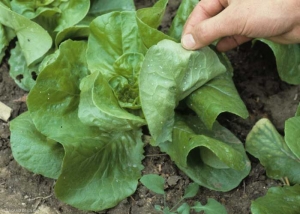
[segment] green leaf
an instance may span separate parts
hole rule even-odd
[[[63,143],[66,154],[64,159],[62,172],[55,186],[55,193],[58,199],[79,209],[96,211],[110,208],[116,206],[120,201],[133,194],[136,190],[143,166],[141,162],[143,158],[143,143],[141,139],[141,130],[133,130],[130,132],[115,132],[108,135],[98,133],[98,137],[88,136],[86,132],[81,132],[81,137],[66,136]]]
[[[81,89],[79,109],[78,115],[81,121],[87,125],[94,126],[98,126],[100,130],[111,132],[116,130],[116,126],[120,130],[129,130],[145,125],[145,121],[141,118],[130,113],[120,107],[118,101],[109,85],[101,73],[97,71],[86,77],[81,81],[80,89]]]
[[[136,53],[140,53],[144,54],[146,51],[146,49],[142,42],[138,32],[138,28],[136,23],[135,12],[113,12],[108,14],[103,15],[95,19],[90,25],[90,36],[89,36],[87,53],[88,57],[87,60],[89,68],[92,72],[99,70],[104,76],[108,81],[117,75],[114,68],[114,64],[122,55],[127,54]]]
[[[133,0],[121,0],[123,1],[115,0],[92,0],[91,2],[91,6],[89,11],[89,15],[95,17],[102,15],[109,12],[118,11],[135,11],[135,7],[134,2]]]
[[[294,44],[286,45],[275,43],[271,41],[263,39],[259,40],[267,44],[272,50],[275,56],[276,60],[277,68],[280,78],[284,81],[290,84],[296,84],[294,85],[300,84],[300,45],[298,44]]]
[[[194,92],[188,97],[186,101],[188,106],[197,113],[197,114],[209,129],[212,128],[213,124],[220,113],[225,112],[230,112],[239,116],[245,119],[248,117],[248,112],[246,107],[244,103],[241,99],[236,89],[231,77],[231,75],[228,71],[227,73],[219,76],[215,78]]]
[[[88,37],[89,33],[89,27],[84,25],[76,25],[78,26],[74,26],[66,28],[58,33],[55,39],[55,44],[57,48],[59,45],[59,44],[68,39],[84,39]]]
[[[135,12],[114,12],[103,15],[97,18],[91,23],[90,28],[91,32],[89,37],[87,53],[88,56],[87,61],[91,72],[100,71],[105,79],[106,79],[112,88],[118,100],[121,107],[137,110],[135,113],[140,114],[140,108],[138,80],[140,71],[144,58],[143,54],[147,51],[141,40],[138,32],[135,15]]]
[[[34,123],[39,131],[48,137],[62,143],[65,135],[69,135],[71,130],[75,138],[77,137],[82,137],[82,132],[92,136],[97,137],[99,129],[95,127],[90,128],[81,123],[78,117],[78,110],[80,90],[79,87],[80,81],[89,74],[86,62],[86,42],[80,41],[74,41],[68,40],[60,45],[59,54],[56,59],[42,70],[38,77],[36,84],[29,93],[27,102],[30,113]]]
[[[31,120],[29,112],[25,112],[19,116],[10,123],[11,137],[11,147],[13,155],[16,161],[22,166],[36,174],[41,174],[44,176],[52,178],[57,179],[60,174],[61,170],[62,163],[64,155],[64,150],[62,145],[48,138],[40,133],[36,128]]]
[[[16,42],[16,47],[10,51],[11,56],[10,57],[8,62],[10,66],[10,72],[9,70],[10,75],[14,80],[18,86],[24,90],[29,91],[34,86],[36,81],[35,80],[39,72],[38,65],[34,64],[27,66],[26,60],[22,52],[22,50],[18,42]]]
[[[210,80],[226,71],[226,69],[221,63],[214,51],[207,47],[203,48],[198,51],[188,51],[182,48],[181,44],[168,40],[163,40],[156,45],[150,48],[145,57],[140,75],[140,98],[143,111],[149,127],[150,132],[154,140],[153,144],[157,145],[163,142],[172,140],[172,131],[174,123],[174,110],[180,100],[181,100]]]
[[[137,22],[140,35],[143,42],[146,47],[149,48],[161,41],[165,39],[172,40],[176,40],[171,37],[158,30],[157,29],[157,28],[161,23],[166,7],[168,0],[160,0],[156,2],[156,4],[152,7],[148,8],[144,8],[137,10],[136,15]]]
[[[61,1],[61,3],[59,6],[59,8],[62,12],[58,19],[58,24],[54,30],[58,32],[68,27],[73,26],[83,19],[86,15],[87,14],[90,7],[90,1],[82,0],[71,0],[67,1]]]
[[[165,179],[158,175],[154,174],[146,174],[148,175],[143,175],[141,179],[140,180],[142,184],[150,190],[158,194],[165,194],[164,189]]]
[[[259,198],[252,202],[251,208],[251,212],[254,214],[281,214],[285,213],[292,214],[298,214],[300,209],[300,188],[299,184],[294,186],[274,187],[273,187],[269,189],[266,195],[266,196]]]
[[[191,208],[195,210],[197,212],[204,211],[205,214],[227,214],[226,208],[214,199],[210,198],[209,198],[206,205],[202,205],[200,202],[194,203],[196,204],[192,207]]]
[[[0,23],[11,28],[13,28],[17,36],[25,58],[28,66],[29,65],[41,58],[51,47],[52,43],[52,40],[48,33],[42,27],[26,18],[12,11],[6,7],[0,4]]]
[[[175,212],[171,212],[171,211],[169,207],[165,207],[163,210],[163,214],[177,214]]]
[[[162,211],[162,207],[159,205],[154,205],[155,210],[160,211]]]
[[[188,198],[192,198],[192,197],[196,196],[197,192],[198,194],[199,189],[199,185],[195,183],[190,183],[186,189],[185,190],[184,196],[183,197],[184,199]]]
[[[297,158],[299,161],[300,159],[300,118],[299,116],[297,117],[293,117],[289,119],[285,122],[285,141],[287,145]]]
[[[168,34],[179,42],[181,39],[181,37],[184,25],[193,9],[199,2],[199,0],[182,0],[182,1],[176,13],[176,15],[173,20]]]
[[[90,7],[90,1],[80,0],[73,0],[63,1],[59,0],[37,1],[32,1],[14,0],[11,2],[12,10],[30,19],[34,19],[36,21],[45,28],[49,30],[51,28],[51,31],[54,31],[58,32],[68,27],[73,26],[83,19],[87,14]]]
[[[204,124],[200,121],[198,117],[188,117],[180,118],[178,117],[174,126],[173,133],[173,141],[160,144],[161,150],[167,153],[180,169],[199,185],[204,186],[210,189],[220,191],[228,191],[238,186],[242,179],[246,177],[250,170],[250,163],[247,157],[242,144],[232,133],[217,123],[215,123],[212,130],[208,130]],[[201,157],[201,150],[204,148],[209,151],[223,163],[227,165],[226,169],[209,165],[210,161],[204,158],[212,158],[208,156]]]
[[[114,77],[109,80],[109,83],[118,99],[120,106],[131,109],[140,109],[141,107],[139,97],[139,88],[138,81],[141,68],[144,57],[141,53],[126,53],[117,59],[113,65],[116,73]]]
[[[283,138],[277,131],[268,119],[260,119],[256,124],[250,132],[247,137],[246,142],[246,151],[248,152],[260,160],[260,163],[266,168],[266,172],[268,176],[274,179],[280,179],[283,177],[287,177],[291,183],[300,183],[300,176],[299,178],[300,170],[300,161],[298,157],[294,154],[286,144]],[[292,137],[297,135],[293,133]]]
[[[187,203],[183,203],[180,207],[179,206],[177,210],[178,214],[190,214],[190,207]]]

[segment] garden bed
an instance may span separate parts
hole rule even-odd
[[[251,43],[247,43],[234,50],[227,53],[234,69],[234,81],[242,99],[245,103],[250,114],[249,118],[245,120],[227,113],[219,115],[219,122],[235,134],[244,143],[246,136],[257,121],[262,118],[269,118],[279,131],[283,132],[284,121],[295,114],[299,100],[300,87],[288,85],[280,80],[277,73],[275,59],[271,50],[265,44],[257,43],[252,47]],[[163,197],[152,192],[139,183],[136,193],[124,200],[117,207],[101,212],[91,212],[81,211],[63,203],[56,199],[53,190],[55,180],[46,178],[40,175],[36,175],[21,167],[13,158],[10,147],[10,139],[9,122],[0,121],[0,213],[16,213],[21,211],[31,213],[66,213],[83,214],[92,213],[125,214],[129,213],[136,214],[156,213],[153,205],[163,205]],[[210,190],[202,187],[195,197],[186,201],[192,204],[197,200],[205,204],[208,198],[214,198],[226,207],[229,214],[249,214],[251,201],[263,196],[270,187],[283,185],[280,182],[267,178],[264,168],[260,165],[258,160],[249,155],[252,166],[250,174],[233,190],[223,193]],[[188,184],[192,182],[184,173],[179,170],[166,154],[160,152],[158,148],[149,145],[149,136],[144,134],[143,139],[146,144],[143,174],[155,173],[160,175],[166,179],[165,189],[167,193],[167,203],[171,208],[179,200]],[[9,121],[26,111],[26,104],[23,97],[28,93],[19,88],[9,76],[7,57],[0,66],[0,101],[13,109],[12,115]],[[175,14],[180,1],[170,1],[165,19],[161,27],[163,30],[168,28],[170,21]],[[152,1],[136,1],[138,7],[152,6]]]

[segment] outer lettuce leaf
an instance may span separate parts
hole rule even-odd
[[[262,165],[264,165],[268,176],[274,179],[280,179],[284,177],[287,177],[291,183],[300,183],[300,159],[294,154],[299,154],[299,147],[296,145],[299,139],[297,138],[299,131],[295,133],[289,131],[293,131],[293,129],[289,130],[286,134],[285,139],[289,141],[291,148],[287,145],[285,141],[268,119],[262,119],[258,121],[248,135],[246,141],[246,150],[251,154],[259,159]],[[290,125],[294,125],[293,123],[286,125],[286,129],[291,128]],[[295,149],[295,151],[291,151],[291,149]]]
[[[57,32],[69,27],[73,26],[83,19],[86,15],[90,7],[90,1],[82,0],[72,0],[64,1],[58,0],[36,1],[31,1],[13,0],[11,3],[12,10],[30,19],[38,20],[38,23],[42,25],[46,29],[52,28],[51,29]],[[50,28],[49,24],[50,21],[52,23]]]
[[[131,114],[119,106],[118,101],[113,92],[111,88],[100,72],[95,72],[90,75],[84,78],[81,82],[80,89],[81,89],[79,109],[79,117],[84,124],[94,126],[98,126],[100,130],[106,131],[108,132],[115,131],[118,126],[118,130],[129,130],[145,125],[145,121],[141,118],[137,116]]]
[[[242,144],[232,133],[217,123],[215,123],[212,130],[208,130],[198,117],[187,117],[185,118],[177,118],[173,131],[173,141],[160,144],[160,148],[169,155],[179,168],[193,180],[200,185],[216,191],[228,191],[236,187],[240,183],[243,178],[247,176],[250,171],[250,164]],[[223,164],[219,165],[221,161]]]
[[[141,36],[143,42],[147,48],[149,48],[154,45],[155,45],[160,41],[164,39],[174,40],[173,38],[156,29],[160,24],[162,20],[166,7],[168,0],[159,0],[153,7],[140,9],[136,11],[136,17],[139,28],[139,32]]]
[[[151,134],[155,142],[153,142],[155,146],[163,142],[172,140],[172,131],[174,123],[174,110],[180,100],[181,100],[210,80],[226,71],[226,69],[220,61],[215,53],[211,49],[207,47],[197,51],[188,51],[182,48],[180,44],[174,42],[169,40],[163,40],[156,45],[150,48],[146,55],[140,75],[140,97],[143,111]]]
[[[259,198],[252,202],[251,209],[251,213],[256,214],[281,214],[285,213],[292,214],[298,214],[300,209],[300,188],[299,184],[294,186],[274,187],[273,187],[269,189],[266,196]]]
[[[21,48],[18,42],[17,42],[15,48],[10,51],[11,55],[8,62],[10,66],[10,72],[9,70],[10,75],[14,80],[18,86],[24,90],[29,91],[35,84],[35,80],[38,73],[38,65],[33,64],[29,66],[27,66],[27,64]]]
[[[293,117],[289,119],[285,122],[285,141],[287,145],[297,158],[298,159],[300,160],[300,116],[296,116],[298,117]]]
[[[0,4],[0,23],[11,28],[13,28],[17,36],[25,58],[28,66],[29,65],[41,58],[51,47],[52,43],[52,40],[48,33],[42,27],[26,18],[12,11],[6,7]]]
[[[78,118],[78,108],[80,91],[79,86],[81,79],[82,79],[89,74],[86,62],[86,42],[75,42],[68,40],[60,45],[59,54],[54,62],[51,63],[43,69],[38,77],[36,85],[33,87],[28,96],[27,104],[35,125],[39,131],[48,137],[62,143],[65,135],[70,135],[70,129],[74,137],[82,137],[82,132],[87,132],[96,137],[97,137],[99,130],[96,128],[92,129],[84,125]]]
[[[135,192],[143,167],[141,161],[143,158],[143,144],[140,131],[134,130],[130,132],[115,132],[111,135],[101,135],[101,139],[91,138],[92,139],[76,138],[74,139],[71,135],[67,136],[63,143],[66,153],[64,160],[62,172],[56,184],[55,189],[56,196],[64,202],[83,210],[102,210],[113,207],[121,201]],[[81,136],[85,136],[83,131]]]
[[[31,120],[29,112],[25,112],[19,116],[10,123],[11,137],[11,147],[13,155],[15,159],[20,165],[33,172],[37,174],[41,174],[44,176],[52,178],[57,179],[61,171],[61,168],[64,155],[64,150],[62,145],[48,138],[40,133],[36,128]]]
[[[300,84],[300,44],[296,44],[286,45],[279,44],[263,39],[259,40],[265,43],[271,48],[274,53],[276,59],[277,67],[278,72],[281,79],[286,82],[290,84],[296,84],[294,85]]]
[[[228,72],[215,78],[194,92],[188,97],[186,101],[189,107],[197,113],[197,114],[209,129],[211,129],[218,115],[223,112],[230,112],[235,114],[245,119],[248,117],[248,112],[246,107],[239,95],[231,78],[231,74]]]
[[[182,0],[182,1],[176,13],[176,15],[173,20],[168,34],[179,42],[181,39],[181,37],[184,25],[190,14],[199,1],[200,0]]]
[[[146,49],[142,42],[138,32],[138,29],[135,18],[135,12],[113,12],[108,14],[103,15],[95,19],[90,25],[90,34],[88,44],[87,54],[89,57],[87,58],[89,69],[93,72],[99,70],[105,77],[108,80],[117,75],[113,66],[116,60],[124,54],[131,53],[140,53],[144,54],[146,51]]]

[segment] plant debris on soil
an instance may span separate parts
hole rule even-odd
[[[113,214],[144,214],[159,213],[154,209],[154,205],[164,205],[163,196],[155,194],[140,184],[135,194],[124,200],[114,208],[100,212],[92,212],[80,211],[57,200],[53,191],[55,180],[34,174],[21,167],[13,158],[10,147],[10,139],[9,122],[20,114],[26,111],[26,92],[20,89],[9,76],[7,60],[6,58],[0,66],[0,101],[13,110],[8,122],[0,120],[0,214],[13,213],[58,213],[67,214],[71,213],[78,214],[100,213]],[[269,118],[279,131],[283,132],[284,121],[293,115],[299,102],[300,87],[289,85],[281,81],[277,73],[275,59],[271,50],[264,44],[258,42],[252,47],[251,43],[244,44],[237,49],[227,53],[234,69],[234,81],[239,92],[248,109],[250,115],[248,119],[244,120],[236,116],[225,113],[219,117],[219,122],[230,130],[243,142],[254,124],[261,118]],[[217,192],[201,187],[199,193],[193,198],[186,201],[192,204],[197,200],[205,204],[208,198],[214,198],[226,207],[229,214],[245,214],[250,213],[251,200],[254,200],[264,195],[270,187],[283,185],[282,183],[268,178],[264,169],[255,158],[249,155],[252,166],[251,172],[241,183],[238,187],[229,192]],[[143,139],[146,145],[143,174],[155,173],[160,175],[166,179],[165,190],[167,194],[166,201],[170,208],[179,201],[184,192],[185,187],[192,181],[183,173],[179,170],[166,154],[160,152],[158,148],[148,145],[149,136],[145,135]],[[160,28],[167,29],[170,21],[175,14],[180,1],[172,0],[169,4],[164,23]],[[155,1],[136,1],[137,7],[151,6]]]

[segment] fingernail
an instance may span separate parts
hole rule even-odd
[[[193,34],[187,34],[183,36],[181,41],[184,48],[189,49],[193,49],[195,47],[196,43],[192,35]]]

